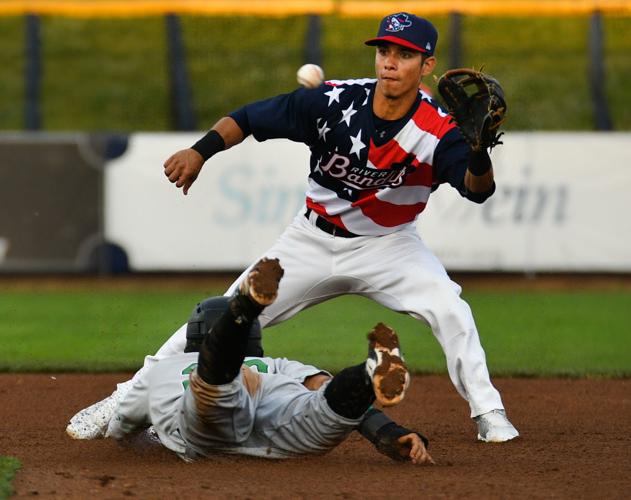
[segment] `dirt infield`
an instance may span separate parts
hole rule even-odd
[[[356,434],[327,456],[281,461],[225,456],[188,465],[160,446],[129,450],[108,439],[88,442],[70,440],[63,432],[68,418],[77,410],[110,393],[115,383],[128,377],[124,374],[0,374],[0,400],[3,418],[0,422],[0,454],[18,457],[24,465],[13,480],[17,498],[199,498],[628,498],[631,487],[631,380],[495,379],[509,412],[523,436],[514,442],[497,445],[477,443],[473,424],[467,417],[467,408],[445,376],[415,376],[407,399],[388,413],[403,424],[424,431],[431,440],[430,450],[438,464],[429,468],[395,463],[373,451],[372,446]]]

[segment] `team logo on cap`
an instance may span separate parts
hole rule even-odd
[[[386,27],[386,31],[393,32],[399,32],[412,25],[412,23],[404,12],[399,14],[395,14],[388,19],[388,23]]]

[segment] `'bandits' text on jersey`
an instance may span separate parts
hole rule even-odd
[[[469,159],[470,149],[450,117],[435,104],[426,93],[419,92],[416,102],[403,118],[392,121],[381,120],[373,114],[372,105],[376,79],[329,81],[315,89],[302,89],[247,105],[231,114],[246,135],[251,134],[259,141],[274,138],[285,138],[307,144],[311,149],[310,171],[306,205],[338,226],[360,235],[381,235],[390,233],[414,221],[424,209],[433,190],[442,183],[448,182],[464,196],[476,202],[483,202],[492,192],[477,194],[468,192],[463,182]]]

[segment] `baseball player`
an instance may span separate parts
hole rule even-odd
[[[188,461],[218,453],[241,454],[270,458],[287,458],[307,454],[322,454],[337,446],[359,425],[375,400],[387,407],[402,401],[410,378],[402,358],[396,332],[380,323],[369,334],[369,358],[359,365],[345,369],[334,377],[312,366],[284,359],[246,357],[245,353],[255,321],[263,309],[274,302],[283,272],[277,259],[263,259],[254,266],[233,296],[228,299],[209,332],[200,339],[197,346],[199,351],[164,357],[138,377],[116,409],[109,423],[106,436],[121,439],[152,426],[162,444]],[[418,464],[434,463],[426,448],[427,440],[419,434],[398,426],[386,425],[371,430],[375,444],[388,442],[396,458]]]
[[[449,184],[466,199],[482,204],[495,190],[492,162],[486,149],[472,149],[452,119],[419,87],[423,78],[431,74],[436,66],[437,29],[427,20],[404,12],[386,16],[380,24],[377,36],[364,43],[376,47],[375,62],[376,78],[328,81],[314,89],[301,88],[293,92],[246,105],[218,121],[209,132],[192,147],[177,152],[164,163],[164,173],[186,195],[208,158],[238,144],[251,134],[258,141],[274,138],[285,138],[306,144],[311,152],[306,204],[265,256],[282,260],[285,273],[276,301],[258,317],[263,328],[285,321],[301,310],[345,293],[365,296],[393,310],[408,314],[430,326],[445,354],[449,376],[460,395],[469,403],[471,416],[477,424],[478,439],[487,442],[505,442],[520,435],[508,419],[499,392],[492,385],[475,323],[469,305],[460,298],[461,287],[450,279],[437,257],[426,247],[417,232],[415,222],[429,201],[430,194],[442,184]],[[121,385],[110,398],[79,413],[75,421],[96,429],[115,401],[130,385]],[[145,366],[136,376],[161,357],[183,352],[187,326],[183,326],[152,356],[145,358]],[[249,268],[225,293],[231,296],[247,275]],[[88,438],[92,434],[77,430],[71,419],[69,433]]]
[[[121,401],[131,392],[130,400],[138,399],[139,390],[147,387],[146,368],[137,373],[133,380],[119,384],[117,390],[110,396],[80,411],[73,416],[66,430],[68,435],[75,439],[96,439],[104,437],[111,420]],[[251,322],[243,353],[246,357],[244,364],[257,371],[267,373],[282,373],[296,378],[306,387],[311,390],[315,390],[332,377],[327,372],[316,370],[312,367],[305,368],[309,373],[305,374],[301,363],[284,359],[275,359],[264,356],[261,340],[261,327],[257,317]],[[411,432],[394,422],[384,413],[376,408],[372,408],[363,415],[358,431],[361,435],[373,443],[379,452],[395,460],[407,459],[411,450],[408,446],[410,440],[417,442],[416,438],[402,438]],[[187,324],[184,353],[198,353],[208,331],[214,328],[218,320],[227,310],[233,297],[225,296],[214,296],[206,299],[196,305]],[[194,355],[175,379],[180,379],[191,371],[191,366],[197,362]],[[165,357],[147,356],[145,366],[153,366]],[[181,394],[188,382],[183,381],[181,387],[176,383],[168,386],[172,388],[177,387],[177,394]],[[427,439],[419,434],[419,438],[427,445]],[[340,393],[342,404],[344,400],[344,394]],[[148,437],[153,437],[156,433],[150,433]],[[168,366],[162,362],[161,367]],[[377,331],[384,331],[381,327]]]

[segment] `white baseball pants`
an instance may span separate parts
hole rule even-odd
[[[484,353],[470,308],[460,297],[461,287],[449,278],[442,264],[424,244],[412,224],[389,235],[348,238],[334,237],[316,227],[300,212],[264,257],[279,258],[285,273],[281,281],[277,300],[263,311],[259,319],[262,326],[277,324],[290,318],[301,310],[340,295],[353,294],[365,296],[394,311],[406,313],[429,325],[445,353],[449,375],[457,391],[469,403],[472,417],[503,407],[500,394],[491,383]],[[160,349],[155,355],[145,357],[145,368],[156,358],[183,352],[187,325],[183,325]],[[249,268],[235,282],[225,294],[231,294],[247,273]]]

